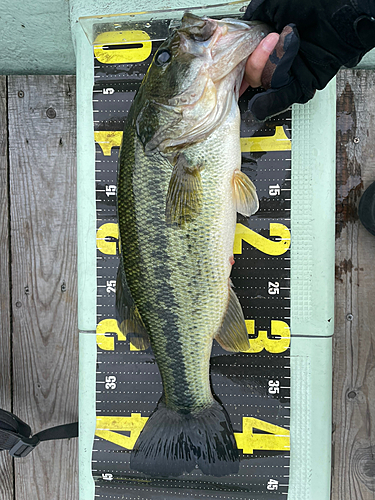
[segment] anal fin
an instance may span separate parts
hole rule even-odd
[[[136,349],[144,350],[148,348],[150,344],[149,336],[137,309],[126,281],[125,273],[123,267],[123,263],[121,258],[117,274],[116,287],[116,317],[120,330],[130,341]]]
[[[249,216],[256,212],[259,208],[259,201],[254,184],[248,177],[245,173],[239,170],[235,170],[233,177],[233,186],[237,212],[238,212],[245,216]]]
[[[222,324],[215,337],[215,340],[226,350],[232,352],[248,351],[250,347],[246,325],[240,303],[235,293],[231,287],[229,287],[229,300],[227,310],[223,320]]]

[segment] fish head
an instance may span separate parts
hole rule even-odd
[[[247,58],[260,42],[271,31],[266,25],[256,22],[248,22],[232,19],[224,19],[218,20],[185,13],[180,26],[160,47],[156,53],[144,79],[139,94],[139,105],[136,114],[136,129],[139,137],[144,146],[146,154],[158,150],[164,154],[205,139],[227,115],[233,104],[233,100],[237,101],[239,88],[242,80]]]

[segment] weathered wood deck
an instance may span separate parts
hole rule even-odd
[[[0,174],[1,178],[0,255],[1,318],[0,331],[0,406],[13,412],[29,424],[34,432],[53,426],[78,420],[78,343],[77,318],[76,218],[75,153],[76,149],[75,104],[75,78],[71,76],[45,77],[35,76],[0,77]],[[78,499],[78,451],[77,440],[41,443],[28,457],[12,461],[8,453],[0,453],[0,499],[5,500],[63,500]]]
[[[73,421],[77,418],[78,352],[77,316],[75,138],[75,78],[70,76],[15,76],[0,78],[0,372],[0,407],[14,412],[37,432],[47,427]],[[356,209],[361,193],[375,178],[375,72],[345,70],[338,77],[338,133],[336,287],[336,329],[334,343],[334,375],[332,500],[375,500],[375,306],[375,238],[364,229],[358,220]],[[63,500],[78,499],[78,451],[77,440],[43,443],[27,458],[14,460],[5,452],[0,453],[0,500]]]
[[[346,70],[341,72],[337,80],[337,196],[336,253],[336,297],[333,384],[333,453],[332,500],[375,500],[375,281],[375,237],[368,232],[358,220],[357,209],[361,194],[375,179],[375,71]]]

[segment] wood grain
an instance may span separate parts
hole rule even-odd
[[[9,76],[8,97],[9,121],[9,153],[10,173],[12,284],[14,413],[30,425],[34,433],[52,426],[76,421],[78,417],[78,349],[77,314],[76,223],[76,192],[75,159],[76,149],[75,78],[71,76]],[[78,452],[77,439],[42,443],[27,458],[15,461],[16,481],[15,500],[35,499],[42,500],[78,498]]]
[[[9,210],[8,183],[8,163],[7,102],[6,77],[0,75],[0,408],[8,411],[12,411],[12,405],[11,362],[11,334],[10,311],[10,293],[9,258],[10,241],[9,238],[9,221],[8,214]],[[5,452],[0,452],[0,498],[4,500],[13,500],[14,491],[13,486],[14,475],[13,462],[9,454]]]
[[[374,71],[342,70],[337,79],[337,207],[336,238],[336,297],[333,386],[333,443],[332,500],[375,500],[375,237],[364,228],[358,219],[357,210],[361,194],[375,179],[375,76]]]

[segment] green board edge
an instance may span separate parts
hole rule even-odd
[[[334,329],[334,280],[335,258],[335,168],[336,146],[336,83],[334,79],[306,105],[294,105],[292,112],[292,180],[291,235],[291,457],[290,482],[288,500],[329,500],[331,475],[332,391],[332,337]]]
[[[292,113],[292,177],[291,230],[292,237],[291,254],[292,263],[291,270],[291,328],[294,335],[326,337],[333,335],[334,293],[335,211],[335,168],[336,146],[335,136],[336,128],[336,79],[333,79],[325,89],[316,93],[315,98],[305,105],[294,105]]]
[[[94,71],[93,65],[92,48],[79,25],[77,23],[74,27],[76,56],[77,62],[77,204],[78,248],[78,326],[80,331],[79,336],[79,500],[94,500],[95,488],[91,472],[91,457],[96,421],[95,411],[96,389],[96,269],[96,207],[95,184],[95,146],[93,132],[93,124],[92,91]]]
[[[291,458],[290,480],[288,500],[330,500],[332,411],[332,337],[334,329],[334,280],[335,258],[335,169],[336,147],[336,83],[334,78],[323,91],[317,92],[315,97],[305,105],[294,105],[292,112],[292,175],[291,238]]]

